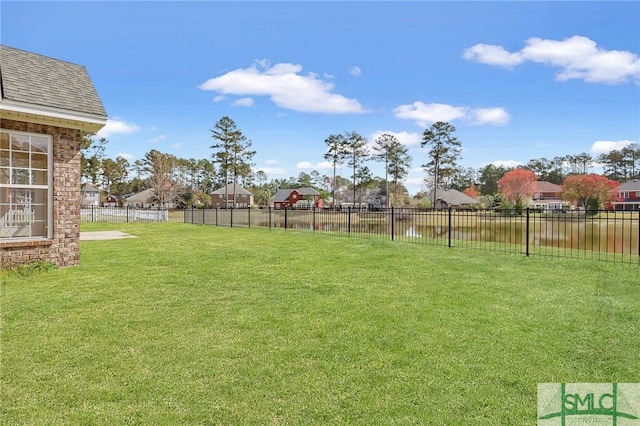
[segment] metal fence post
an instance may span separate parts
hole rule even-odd
[[[285,231],[287,228],[287,219],[288,217],[287,213],[288,209],[289,208],[285,207],[284,212],[284,225]]]
[[[218,215],[219,207],[216,207],[215,214],[215,226],[218,226]]]
[[[449,206],[448,211],[448,247],[451,247],[451,243],[452,225],[452,208],[453,207]]]
[[[351,207],[348,207],[348,225],[347,229],[349,235],[351,231]]]
[[[316,226],[315,222],[316,218],[315,217],[316,212],[315,205],[312,209],[312,231],[316,232],[315,231]]]
[[[268,217],[269,229],[273,228],[272,227],[272,209],[270,205],[268,208]]]
[[[247,207],[248,213],[248,227],[251,227],[251,207],[249,206]]]
[[[391,225],[391,239],[393,242],[394,238],[394,221],[395,223],[394,216],[394,207],[391,207],[391,213],[390,217]]]
[[[233,227],[233,214],[234,208],[232,205],[230,215],[230,227]]]
[[[526,228],[525,233],[526,233],[525,237],[526,241],[526,250],[525,252],[526,256],[529,256],[529,242],[530,222],[530,210],[528,206],[526,209]]]
[[[126,223],[129,223],[129,205],[127,205],[126,212]]]

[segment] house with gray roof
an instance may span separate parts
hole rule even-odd
[[[440,188],[436,190],[436,203],[435,208],[439,209],[454,208],[466,208],[474,206],[478,206],[481,204],[479,200],[454,189],[449,189],[445,190]],[[429,204],[433,204],[433,192],[430,192],[423,200]]]
[[[79,264],[79,230],[81,201],[80,164],[80,148],[84,132],[95,133],[106,124],[107,114],[88,73],[84,66],[6,46],[0,44],[0,268],[40,260],[63,266]]]
[[[319,209],[323,209],[323,200],[320,193],[313,188],[305,187],[293,189],[290,188],[278,190],[271,199],[271,204],[274,209],[309,209],[314,208]]]
[[[619,186],[617,197],[611,204],[614,210],[640,210],[640,179],[634,179],[623,183]]]
[[[245,208],[254,204],[254,195],[252,193],[241,186],[236,184],[231,183],[212,192],[212,198],[211,205],[215,208]]]

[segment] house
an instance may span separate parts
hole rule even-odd
[[[618,189],[618,198],[611,203],[613,210],[640,210],[640,179],[634,179],[621,184]]]
[[[271,205],[276,209],[285,209],[289,208],[294,209],[309,209],[314,208],[319,209],[323,209],[323,200],[319,192],[312,188],[306,187],[294,189],[279,189],[274,195],[271,200]]]
[[[436,189],[436,203],[435,208],[437,209],[460,208],[479,207],[481,203],[476,199],[454,189],[450,189],[446,190],[442,189]],[[429,193],[423,200],[429,204],[433,204],[433,193]]]
[[[82,185],[82,197],[81,206],[84,207],[96,206],[100,206],[101,202],[101,196],[102,190],[90,183],[86,183]]]
[[[545,181],[537,181],[535,184],[535,191],[527,205],[527,207],[546,210],[559,210],[568,207],[569,203],[562,199],[562,186]]]
[[[84,66],[6,46],[0,46],[0,268],[31,262],[44,261],[63,266],[79,264],[81,191],[80,178],[81,143],[84,132],[95,133],[106,125],[107,113]]]
[[[212,198],[211,205],[215,208],[225,208],[229,207],[240,208],[245,208],[254,204],[254,195],[249,191],[237,184],[230,183],[212,192]],[[225,203],[225,197],[227,201]]]
[[[155,204],[153,203],[154,193],[152,188],[150,188],[123,198],[121,201],[123,207],[142,208],[148,208],[155,207]]]
[[[112,194],[110,194],[106,196],[102,204],[103,207],[118,207],[119,205],[119,201],[118,197],[117,197]]]

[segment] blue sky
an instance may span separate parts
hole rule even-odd
[[[0,43],[86,66],[110,117],[101,134],[109,140],[107,156],[123,155],[133,162],[153,148],[185,158],[211,158],[211,127],[224,115],[231,117],[254,145],[256,169],[263,169],[270,178],[285,178],[314,170],[330,175],[330,166],[322,161],[327,135],[354,130],[371,140],[381,133],[393,133],[408,146],[414,164],[406,184],[412,194],[424,188],[422,165],[428,160],[420,144],[421,133],[435,121],[447,121],[454,125],[463,147],[462,166],[478,168],[490,163],[514,166],[535,158],[588,152],[594,155],[640,140],[640,2],[114,2],[0,2]],[[369,164],[377,176],[385,175],[380,164]]]

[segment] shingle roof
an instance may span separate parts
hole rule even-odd
[[[106,111],[84,66],[79,65],[10,47],[0,44],[0,76],[1,98],[21,103],[95,115],[103,118],[107,117]]]
[[[212,192],[212,195],[224,195],[225,193],[232,194],[233,194],[234,190],[234,186],[233,183],[226,185],[226,191],[224,186]],[[236,184],[235,189],[235,194],[238,195],[253,195],[252,193],[239,185]]]
[[[275,202],[281,202],[288,201],[290,194],[294,191],[298,192],[301,195],[320,195],[320,193],[312,188],[306,187],[300,188],[291,188],[279,189],[276,193],[271,199]]]
[[[562,190],[561,186],[558,185],[547,181],[537,181],[536,183],[539,192],[561,192]]]
[[[638,179],[634,179],[623,183],[619,186],[619,190],[626,191],[636,191],[640,190],[640,180]]]
[[[436,192],[436,198],[445,202],[452,205],[477,204],[481,203],[478,200],[463,193],[454,189],[442,190],[444,189],[438,189]],[[433,195],[432,193],[425,197],[426,200],[433,200]]]

